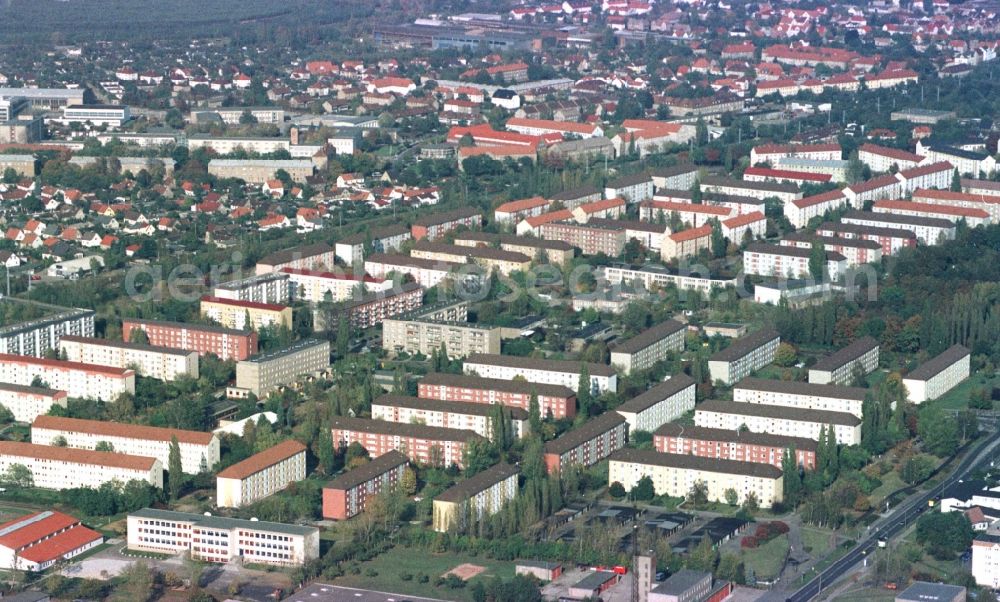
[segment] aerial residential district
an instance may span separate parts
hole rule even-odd
[[[0,9],[0,597],[5,602],[91,601],[482,602],[962,602],[996,602],[1000,583],[1000,2],[995,0],[861,0],[852,2],[691,0],[167,0],[7,0]]]

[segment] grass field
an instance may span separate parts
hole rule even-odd
[[[809,554],[814,558],[821,558],[829,553],[834,547],[831,543],[831,535],[832,531],[815,527],[804,527],[801,528],[801,537],[803,546],[807,548]]]
[[[478,576],[471,579],[468,583],[499,576],[508,579],[514,575],[512,563],[454,554],[439,554],[423,553],[403,548],[394,548],[370,561],[362,563],[360,574],[341,577],[333,581],[337,585],[369,589],[388,592],[404,592],[409,595],[439,598],[461,602],[471,600],[467,588],[451,589],[446,586],[438,587],[433,584],[437,578],[460,564],[467,563],[483,566],[487,569]],[[419,583],[418,577],[421,573],[429,577],[428,583]],[[401,577],[405,574],[413,575],[408,581]],[[371,571],[377,573],[371,577]]]
[[[982,374],[974,374],[934,402],[935,404],[944,409],[962,409],[968,407],[968,401],[972,391],[985,386],[989,389],[996,386],[1000,386],[1000,378],[992,378]]]
[[[878,478],[882,481],[882,484],[874,490],[869,497],[874,505],[884,504],[885,497],[897,490],[906,486],[897,472],[894,470]]]
[[[782,568],[790,546],[788,535],[781,535],[755,549],[744,550],[743,555],[744,565],[753,568],[755,574],[758,579],[769,580],[777,576]]]

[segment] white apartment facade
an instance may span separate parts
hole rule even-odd
[[[783,277],[792,279],[807,278],[811,276],[809,261],[811,250],[788,246],[776,245],[768,243],[752,243],[745,250],[743,254],[743,273],[771,277]],[[825,269],[831,280],[836,280],[847,270],[847,260],[843,255],[833,252],[826,252]]]
[[[464,373],[475,374],[481,377],[503,380],[512,380],[519,375],[529,382],[566,386],[575,391],[579,384],[579,379],[583,363],[579,362],[518,357],[495,354],[472,354],[464,361]],[[617,375],[608,365],[586,363],[589,374],[592,393],[597,394],[617,390]]]
[[[505,504],[516,496],[518,491],[518,468],[505,463],[500,463],[459,483],[435,497],[432,507],[432,521],[433,529],[438,532],[447,532],[451,529],[468,526],[464,524],[469,517],[476,521],[499,512]]]
[[[682,373],[672,376],[667,380],[652,387],[647,391],[625,402],[614,410],[627,420],[630,434],[637,431],[652,432],[664,424],[673,421],[694,409],[696,400],[694,379]]]
[[[360,297],[366,294],[384,292],[392,288],[392,281],[365,275],[357,275],[346,272],[333,272],[306,270],[290,268],[283,268],[281,272],[288,275],[290,286],[290,294],[292,299],[312,303],[318,303],[326,301],[339,302],[347,300],[356,294]]]
[[[696,426],[731,430],[735,431],[745,427],[752,432],[765,433],[793,437],[801,437],[818,440],[821,429],[832,425],[838,444],[851,445],[859,444],[861,440],[861,419],[853,414],[758,404],[709,400],[701,403],[695,410],[695,422]]]
[[[291,295],[288,275],[278,272],[271,272],[219,284],[213,290],[213,296],[220,299],[268,304],[288,304]]]
[[[658,362],[664,360],[668,354],[683,351],[685,344],[686,326],[674,320],[667,320],[617,345],[611,349],[610,358],[611,364],[626,374],[636,371],[648,369]]]
[[[294,440],[287,440],[225,469],[217,474],[217,493],[216,506],[221,507],[239,508],[255,502],[282,490],[293,482],[304,480],[307,476],[306,467],[306,446]]]
[[[0,405],[12,413],[16,422],[31,422],[39,415],[48,413],[53,406],[67,407],[68,395],[66,391],[44,388],[18,385],[0,382]]]
[[[774,329],[765,329],[735,340],[730,346],[710,357],[708,362],[711,377],[713,381],[720,381],[727,385],[731,384],[749,375],[753,372],[773,362],[775,353],[780,342],[780,335]]]
[[[67,447],[92,450],[101,442],[111,443],[115,453],[156,458],[164,467],[169,466],[169,454],[172,438],[176,438],[179,445],[183,473],[194,474],[212,469],[220,460],[220,442],[216,434],[156,427],[41,415],[32,424],[30,442],[41,445],[53,445],[58,438],[65,439]]]
[[[24,465],[31,473],[34,487],[59,490],[83,487],[98,488],[104,483],[115,481],[126,483],[132,480],[138,480],[163,489],[163,464],[155,458],[123,454],[119,452],[104,452],[2,440],[0,444],[0,473],[5,473],[14,465]]]
[[[429,426],[468,430],[488,439],[493,439],[493,428],[491,416],[492,404],[485,404],[417,398],[390,394],[386,394],[374,400],[371,406],[371,419],[402,423],[417,423]],[[514,436],[521,439],[528,430],[528,413],[522,408],[505,408],[511,417],[510,422]]]
[[[0,355],[0,382],[29,386],[38,378],[50,388],[70,392],[76,397],[112,401],[123,393],[135,394],[135,371],[127,369],[65,361],[44,359],[24,356]]]
[[[748,377],[737,383],[733,389],[733,401],[738,402],[847,413],[862,418],[862,407],[867,390],[862,388],[764,379]]]
[[[840,349],[829,356],[822,358],[810,368],[808,377],[809,383],[843,385],[850,383],[856,373],[867,375],[877,369],[879,361],[879,343],[872,338],[867,336],[859,339]]]
[[[971,352],[962,345],[956,344],[923,364],[903,377],[903,383],[906,388],[909,401],[916,404],[936,399],[969,377]]]
[[[65,352],[68,361],[105,366],[123,369],[136,369],[139,375],[165,381],[173,381],[183,377],[195,379],[199,378],[199,357],[196,352],[139,344],[85,337],[65,336],[60,339],[60,350]]]
[[[318,528],[271,522],[238,519],[147,508],[130,513],[127,518],[127,547],[131,550],[170,554],[190,553],[193,559],[206,562],[227,563],[234,561],[282,566],[298,566],[319,557],[319,533]]]

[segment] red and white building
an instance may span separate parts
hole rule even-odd
[[[874,204],[872,210],[876,213],[887,213],[895,215],[904,215],[945,219],[956,223],[963,218],[970,227],[984,226],[990,223],[990,214],[983,209],[950,205],[942,205],[900,200],[880,200]]]
[[[559,437],[545,444],[544,459],[548,472],[553,475],[568,467],[576,465],[586,467],[598,463],[615,451],[625,446],[627,426],[626,419],[616,412],[606,412],[565,433]]]
[[[904,248],[912,248],[916,246],[917,238],[913,231],[901,228],[896,228],[869,226],[847,223],[826,222],[817,227],[816,234],[822,237],[836,237],[850,239],[859,239],[877,242],[881,247],[883,256],[889,256],[894,255]]]
[[[876,173],[889,172],[894,164],[898,170],[905,170],[914,168],[923,162],[925,158],[920,155],[899,149],[867,143],[858,148],[858,159]]]
[[[122,325],[122,335],[125,340],[132,340],[134,329],[143,331],[151,345],[196,352],[201,356],[211,353],[223,360],[243,361],[256,353],[258,344],[257,333],[251,330],[238,330],[212,326],[175,322],[126,318]]]
[[[826,251],[838,253],[846,258],[848,267],[854,267],[868,263],[876,263],[881,261],[882,255],[882,248],[879,243],[862,239],[853,239],[832,237],[812,236],[808,234],[794,233],[779,241],[779,245],[794,247],[802,249],[810,249],[814,240],[822,243]]]
[[[758,211],[741,214],[728,219],[725,219],[720,222],[721,230],[724,237],[734,244],[741,244],[745,239],[748,232],[752,240],[764,237],[766,230],[766,218],[764,214]]]
[[[332,268],[336,263],[336,256],[335,249],[326,243],[321,242],[314,244],[300,246],[270,254],[257,262],[256,267],[256,274],[260,275],[279,271],[283,268],[306,269],[315,270]]]
[[[532,394],[537,397],[540,416],[557,419],[572,418],[576,413],[576,393],[566,386],[508,380],[492,379],[444,373],[429,373],[418,382],[418,396],[427,399],[454,401],[483,404],[497,404],[529,411]]]
[[[415,283],[427,288],[433,287],[450,277],[469,264],[446,261],[416,258],[398,254],[374,254],[365,259],[365,271],[373,277],[389,279],[392,274],[411,277]]]
[[[833,177],[829,174],[824,174],[772,168],[751,166],[744,170],[743,178],[745,181],[758,182],[765,182],[769,181],[780,182],[784,182],[796,184],[824,184],[830,182]]]
[[[0,441],[0,471],[5,473],[14,465],[24,466],[31,473],[33,486],[46,489],[59,490],[87,487],[96,489],[106,483],[117,482],[122,484],[137,480],[158,488],[163,488],[163,464],[154,457],[130,455],[117,451],[99,451],[11,441]]]
[[[575,122],[512,117],[505,124],[506,130],[533,136],[542,136],[548,134],[559,134],[563,136],[569,136],[578,137],[583,139],[604,136],[604,131],[598,124],[580,123]]]
[[[0,405],[9,410],[13,415],[15,420],[19,422],[31,422],[39,415],[48,413],[51,408],[56,405],[66,408],[68,395],[66,391],[37,387],[18,385],[7,383],[0,383]]]
[[[900,171],[896,174],[902,185],[903,195],[909,195],[920,189],[947,189],[950,185],[953,178],[954,166],[948,161],[933,163],[927,163],[911,168]]]
[[[797,158],[821,160],[838,160],[842,158],[842,150],[839,144],[831,143],[827,144],[766,144],[757,146],[752,149],[750,159],[752,167],[762,163],[769,163],[775,166],[780,158]]]
[[[815,470],[816,454],[816,442],[811,439],[745,431],[720,429],[692,426],[684,426],[668,422],[653,433],[654,448],[659,452],[745,462],[769,464],[781,469],[784,452],[790,448],[794,449],[798,465],[806,470]]]
[[[423,464],[434,464],[445,467],[455,465],[462,469],[465,449],[469,441],[483,439],[477,434],[468,430],[428,426],[419,424],[405,424],[375,420],[347,417],[336,417],[332,420],[331,431],[334,448],[345,448],[356,441],[366,449],[371,457],[376,458],[393,450],[400,451],[409,457],[411,461]]]
[[[745,273],[763,276],[794,279],[810,277],[809,260],[811,249],[806,249],[788,246],[775,245],[767,243],[751,243],[743,253],[743,268]],[[847,267],[847,259],[842,255],[835,252],[826,252],[825,268],[832,280],[837,280]]]
[[[48,510],[34,513],[0,524],[0,568],[22,570],[37,572],[47,569],[58,561],[72,558],[102,544],[104,540],[101,534],[86,527],[77,519],[61,512]]]
[[[491,408],[487,405],[454,401],[445,401],[391,394],[386,394],[372,401],[371,415],[372,419],[406,424],[417,423],[436,427],[469,430],[485,438],[492,438]],[[527,430],[528,411],[518,408],[510,408],[509,413],[513,433],[516,438],[522,437]]]
[[[805,228],[811,219],[822,216],[829,211],[835,210],[843,207],[849,203],[848,197],[839,189],[830,191],[794,200],[784,205],[784,211],[791,224],[798,229]]]
[[[70,392],[74,397],[89,398],[105,401],[113,401],[124,393],[135,394],[135,371],[128,369],[65,361],[4,354],[0,354],[0,381],[30,387],[38,378],[53,389]]]
[[[322,491],[322,517],[328,519],[345,520],[357,515],[364,511],[368,500],[400,482],[409,460],[405,455],[395,450],[391,450],[356,468],[346,471],[325,485]]]
[[[515,224],[528,217],[538,216],[545,212],[550,203],[542,197],[537,196],[529,198],[517,200],[504,203],[497,207],[494,211],[494,218],[496,222]]]
[[[902,197],[902,184],[894,174],[887,174],[862,182],[853,184],[842,190],[853,208],[861,209],[867,201],[877,201],[887,199],[896,199]]]
[[[936,190],[918,189],[913,192],[912,201],[926,204],[959,207],[970,209],[977,209],[985,211],[989,214],[992,223],[1000,223],[1000,191],[992,195],[944,190]]]
[[[343,308],[344,314],[352,327],[362,329],[369,328],[382,323],[385,319],[417,309],[423,305],[423,298],[424,288],[416,283],[407,283],[396,289],[391,289],[384,293],[376,293],[367,295],[359,299],[350,300]]]
[[[672,214],[676,213],[682,222],[693,227],[699,227],[704,225],[711,219],[723,220],[732,216],[734,212],[731,208],[713,205],[675,202],[655,199],[641,203],[639,209],[640,219],[644,221],[658,221],[661,213],[668,224]]]
[[[955,223],[950,220],[933,217],[922,217],[889,213],[883,213],[859,211],[852,211],[847,213],[841,218],[843,223],[863,226],[897,228],[913,231],[919,243],[930,245],[935,245],[944,240],[954,240],[956,231]]]
[[[280,273],[287,274],[290,282],[291,295],[294,300],[317,303],[329,300],[333,302],[340,302],[348,299],[358,292],[369,293],[384,292],[392,288],[392,281],[365,275],[359,275],[343,270],[332,272],[284,268]]]

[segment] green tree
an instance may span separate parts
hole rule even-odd
[[[696,123],[695,134],[695,144],[699,146],[707,145],[709,136],[707,125],[703,118],[700,115]]]
[[[701,187],[700,180],[696,179],[690,190],[691,192],[691,202],[694,204],[701,204],[703,199],[703,195]],[[671,229],[676,230],[676,227]]]
[[[800,471],[796,457],[797,455],[794,447],[789,447],[784,450],[782,461],[783,485],[783,498],[785,503],[792,508],[796,507],[801,499],[802,487],[802,483]]]
[[[529,425],[532,433],[541,433],[542,422],[539,402],[537,393],[533,387],[529,400]]]
[[[169,449],[168,460],[169,493],[171,501],[176,501],[180,494],[183,483],[183,475],[179,442],[176,436],[172,436]]]
[[[95,451],[106,452],[113,452],[114,450],[113,444],[107,441],[99,441],[95,446]]]
[[[918,419],[918,434],[923,441],[927,450],[939,457],[946,457],[955,453],[958,449],[960,436],[956,421],[945,416],[943,410],[936,406],[927,406],[921,410]]]
[[[636,501],[648,501],[655,497],[655,491],[653,481],[648,475],[645,475],[639,479],[631,492],[632,499]]]
[[[714,573],[718,560],[718,552],[713,546],[710,538],[706,535],[690,553],[686,564],[688,569],[698,571]]]
[[[620,482],[616,481],[609,486],[608,494],[615,499],[620,499],[626,496],[626,492],[623,486]]]
[[[139,561],[128,566],[118,575],[114,592],[110,599],[116,602],[144,602],[150,599],[154,592],[155,576],[154,570],[144,561]]]
[[[911,485],[922,481],[928,478],[932,472],[934,467],[934,462],[928,455],[918,454],[909,458],[903,465],[900,470],[900,476],[904,482]]]
[[[737,491],[733,488],[729,488],[725,490],[724,494],[727,504],[734,507],[738,505],[739,501],[739,496]]]
[[[775,352],[774,363],[780,367],[792,367],[797,361],[797,352],[794,346],[786,342],[780,343]]]
[[[343,358],[348,354],[350,335],[348,320],[341,319],[338,323],[336,339],[336,350],[338,357]]]
[[[686,497],[687,501],[697,508],[703,506],[708,503],[708,488],[705,482],[699,480],[693,484]]]
[[[950,191],[960,192],[962,189],[961,181],[961,177],[957,166],[953,171],[952,178],[950,186]]]
[[[587,410],[591,404],[592,398],[592,394],[591,379],[588,366],[585,363],[581,365],[578,382],[577,397],[578,404],[581,410]]]
[[[23,488],[29,488],[34,486],[33,475],[29,468],[23,464],[19,464],[15,463],[10,465],[5,473],[0,477],[0,481],[8,485]]]
[[[826,264],[826,252],[823,243],[819,241],[813,241],[810,251],[808,263],[809,271],[812,278],[817,281],[822,281],[824,276]]]
[[[712,255],[716,258],[722,258],[726,256],[727,246],[726,240],[722,233],[721,224],[715,219],[712,220],[711,247]]]
[[[972,543],[973,533],[971,523],[964,513],[958,512],[942,513],[935,510],[924,514],[919,518],[916,528],[916,540],[935,558],[941,560],[952,560],[959,554],[969,549]]]

